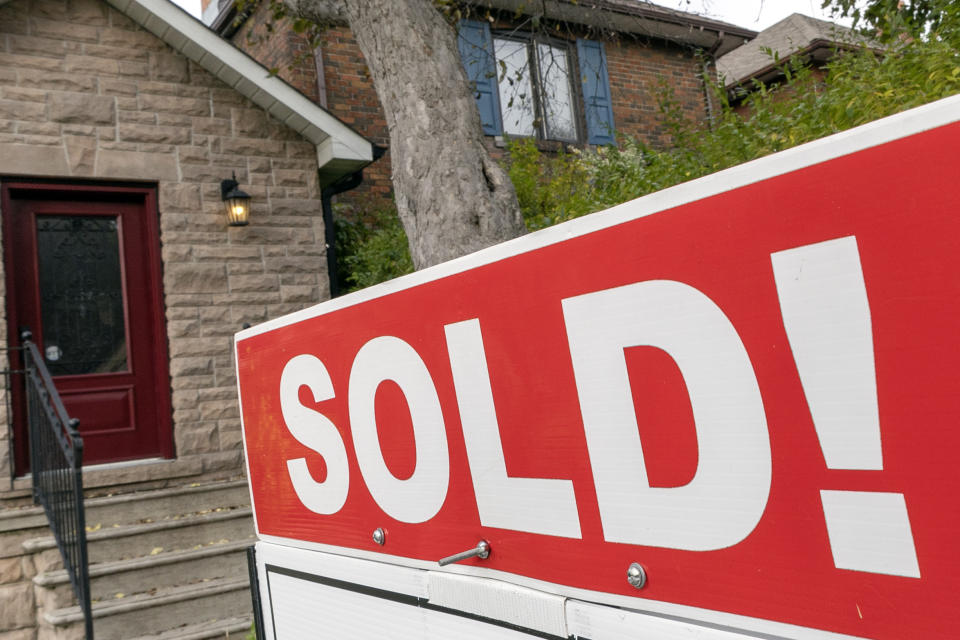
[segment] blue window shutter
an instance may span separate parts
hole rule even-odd
[[[463,20],[459,23],[458,38],[458,46],[465,71],[475,93],[484,133],[488,135],[501,135],[502,129],[496,67],[493,49],[493,42],[489,25],[484,22]]]
[[[577,39],[577,49],[585,107],[585,117],[589,144],[604,145],[614,143],[614,121],[604,45],[600,42]]]

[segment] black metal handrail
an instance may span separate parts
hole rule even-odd
[[[83,441],[77,430],[79,420],[69,418],[40,352],[32,341],[30,331],[20,333],[23,349],[26,408],[34,502],[43,506],[77,599],[84,616],[86,640],[93,640],[93,623],[90,592],[82,474]]]

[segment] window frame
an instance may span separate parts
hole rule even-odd
[[[585,105],[579,75],[579,62],[575,42],[534,33],[505,30],[491,30],[491,41],[501,122],[502,135],[517,138],[535,139],[539,143],[583,145],[587,142],[585,115]],[[509,41],[523,44],[526,52],[526,61],[532,96],[534,116],[534,136],[529,136],[507,132],[506,106],[499,95],[502,67],[496,53],[498,40]],[[548,124],[542,88],[543,82],[541,75],[539,45],[546,45],[564,52],[567,66],[567,82],[570,100],[571,118],[575,133],[572,139],[547,137]]]

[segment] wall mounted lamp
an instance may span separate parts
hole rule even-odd
[[[229,226],[246,226],[249,222],[249,207],[251,196],[243,191],[239,190],[239,185],[234,171],[232,179],[226,179],[221,182],[221,193],[227,214],[228,222]]]

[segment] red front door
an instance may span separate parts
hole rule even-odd
[[[18,343],[21,327],[30,329],[70,416],[77,418],[84,443],[84,464],[173,456],[166,343],[160,291],[160,265],[155,194],[153,188],[5,183],[1,188],[8,291],[7,308],[11,342]],[[17,474],[25,473],[29,467],[26,426],[15,405],[14,445]]]

